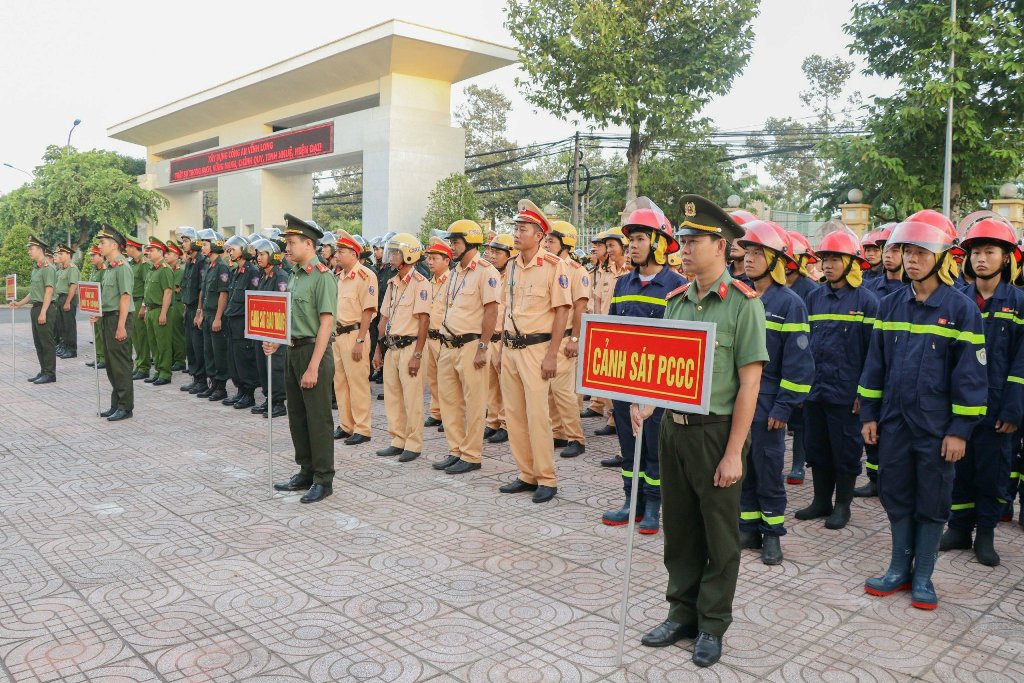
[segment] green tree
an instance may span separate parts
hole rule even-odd
[[[683,139],[699,122],[699,113],[714,96],[726,93],[747,62],[753,35],[751,23],[757,12],[758,0],[648,0],[628,3],[621,0],[509,0],[506,26],[519,44],[521,63],[528,78],[516,80],[529,102],[565,120],[578,116],[601,127],[628,126],[626,201],[635,197],[642,154],[653,143],[668,139]]]
[[[313,218],[319,225],[325,226],[361,224],[362,216],[362,169],[358,166],[350,166],[333,170],[329,173],[314,176],[314,195]]]
[[[948,97],[954,95],[954,121],[952,187],[953,205],[962,213],[991,197],[998,185],[1019,175],[1024,154],[1022,115],[1024,111],[1024,33],[1019,0],[959,0],[955,23],[950,21],[948,0],[861,0],[855,3],[845,30],[852,38],[850,49],[866,59],[868,73],[896,80],[900,86],[892,96],[875,98],[866,115],[867,136],[850,136],[830,141],[824,151],[835,159],[838,173],[828,187],[830,207],[842,202],[849,187],[859,187],[878,211],[890,210],[901,217],[919,208],[940,206],[942,197],[944,145]],[[948,63],[951,46],[956,50],[956,66],[950,74]]]
[[[423,218],[419,238],[422,243],[426,244],[433,230],[447,230],[451,223],[460,219],[478,220],[479,204],[474,189],[464,174],[454,173],[439,181],[428,197],[428,207]]]
[[[466,171],[476,189],[494,189],[519,185],[523,183],[524,163],[517,158],[524,153],[515,149],[518,145],[507,136],[507,117],[512,105],[511,100],[497,87],[484,88],[476,85],[471,85],[465,88],[466,101],[454,113],[455,122],[466,131]],[[513,215],[522,192],[514,190],[480,193],[478,197],[481,208],[488,216],[496,219]]]
[[[32,266],[32,260],[28,255],[26,246],[32,231],[30,227],[22,222],[10,227],[4,234],[2,244],[0,244],[0,277],[9,274],[16,274],[18,278],[19,292],[23,289],[27,292]]]

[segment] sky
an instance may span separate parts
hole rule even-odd
[[[76,149],[105,148],[142,157],[144,149],[106,137],[108,127],[175,100],[387,20],[398,18],[511,46],[513,41],[503,25],[505,0],[380,0],[370,3],[311,0],[290,0],[286,3],[257,0],[177,0],[171,3],[106,0],[98,3],[64,0],[29,2],[1,1],[0,88],[4,105],[0,119],[0,160],[31,173],[49,144],[65,144],[74,118],[83,120],[71,137]],[[805,85],[799,64],[810,54],[848,56],[842,26],[849,16],[851,0],[762,0],[750,62],[728,94],[710,103],[705,112],[721,130],[743,130],[760,127],[768,116],[806,116],[797,94]],[[572,134],[574,126],[544,112],[535,112],[515,90],[516,67],[509,67],[454,86],[452,107],[458,107],[464,85],[498,86],[513,98],[508,133],[519,143],[554,140]],[[856,73],[849,86],[867,95],[891,93],[891,84]],[[0,192],[9,192],[29,179],[24,173],[0,165]]]

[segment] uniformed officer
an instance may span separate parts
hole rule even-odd
[[[414,268],[424,247],[409,233],[397,233],[384,245],[387,258],[396,273],[387,283],[386,291],[381,307],[378,333],[381,344],[373,357],[373,368],[383,371],[384,390],[389,399],[384,403],[392,445],[376,451],[377,456],[399,456],[399,462],[410,462],[421,455],[423,426],[423,377],[420,372],[423,352],[426,343],[431,305],[430,283]],[[386,357],[381,346],[388,348]]]
[[[197,234],[202,243],[202,253],[207,259],[201,272],[200,306],[194,322],[203,330],[203,353],[209,379],[209,385],[196,394],[197,398],[219,401],[227,398],[226,385],[228,377],[228,364],[227,353],[228,339],[223,317],[228,297],[230,270],[223,257],[225,242],[223,235],[211,229],[203,229]]]
[[[668,619],[641,639],[643,645],[657,647],[670,645],[683,638],[697,637],[691,661],[702,668],[716,663],[721,656],[722,638],[732,621],[732,607],[739,567],[739,541],[740,483],[750,442],[750,430],[757,400],[763,363],[767,361],[764,307],[753,290],[732,278],[726,268],[730,240],[740,239],[744,230],[718,206],[697,195],[684,195],[680,201],[684,219],[677,230],[685,270],[695,273],[695,281],[669,294],[665,319],[711,322],[716,324],[713,379],[708,416],[668,413],[662,421],[659,444],[665,537],[664,557],[669,576],[666,594],[669,604]],[[631,408],[633,431],[639,431],[641,418],[650,417],[652,408]]]
[[[254,261],[255,252],[251,251],[250,243],[245,237],[236,235],[225,240],[225,252],[234,264],[229,276],[228,297],[223,316],[227,337],[227,374],[236,388],[236,393],[222,399],[221,403],[237,409],[248,409],[255,405],[254,393],[259,384],[257,349],[253,341],[245,337],[245,291],[257,289],[260,278],[260,272]]]
[[[162,386],[170,383],[172,358],[171,345],[172,330],[168,325],[172,303],[174,284],[173,272],[164,262],[166,247],[161,240],[152,236],[146,250],[150,266],[145,272],[145,282],[142,306],[139,312],[140,327],[138,333],[147,337],[145,347],[149,349],[152,356],[155,373],[152,377],[147,377],[144,381],[155,386]]]
[[[501,327],[505,318],[505,304],[503,296],[499,298],[496,330],[490,341],[488,369],[488,399],[486,423],[484,438],[488,443],[505,443],[508,437],[504,404],[502,397],[500,376],[498,371],[502,342]],[[485,257],[501,274],[501,292],[507,291],[508,263],[520,254],[515,247],[513,235],[503,233],[495,235],[489,242],[485,251]]]
[[[564,261],[570,281],[570,296],[573,307],[569,318],[558,358],[558,372],[550,384],[549,400],[555,446],[564,448],[559,455],[565,458],[576,457],[585,452],[586,438],[583,433],[580,411],[579,398],[576,392],[576,374],[582,316],[586,310],[590,296],[590,276],[580,264],[570,258],[571,251],[575,247],[578,237],[577,229],[566,221],[554,220],[544,240],[544,248]]]
[[[987,410],[968,441],[964,458],[956,462],[949,527],[941,539],[940,550],[973,549],[978,562],[987,566],[999,566],[1000,558],[994,546],[994,530],[1001,514],[1005,485],[1009,480],[1017,436],[1024,415],[1024,292],[1010,285],[1018,276],[1018,259],[1020,255],[1013,226],[996,218],[984,218],[969,227],[960,245],[968,254],[964,269],[974,281],[963,293],[981,309],[984,327],[986,368],[988,379]],[[976,529],[976,535],[972,543],[972,532]]]
[[[604,240],[604,231],[599,231],[591,239],[591,295],[588,300],[587,313],[600,314],[606,313],[602,308],[605,285],[604,280],[607,276],[607,250]],[[604,417],[610,406],[609,400],[602,397],[591,397],[590,406],[581,412],[581,418]]]
[[[57,356],[64,359],[77,358],[77,327],[76,316],[78,308],[78,299],[77,290],[81,272],[72,260],[73,250],[65,244],[57,243],[55,250],[56,283],[55,285],[57,320],[62,342],[56,351]]]
[[[441,411],[449,452],[447,458],[439,463],[447,474],[462,474],[481,468],[484,422],[486,409],[488,350],[497,323],[498,301],[501,294],[499,272],[480,256],[478,249],[483,243],[483,233],[479,224],[472,220],[463,219],[452,222],[446,235],[455,265],[444,287],[441,319],[438,328],[440,347],[438,359],[438,384],[446,388],[440,395]]]
[[[337,246],[337,237],[332,231],[324,231],[324,236],[319,242],[318,258],[326,265],[337,275],[338,273],[338,267],[336,262]]]
[[[202,286],[202,275],[208,259],[202,253],[202,244],[195,229],[189,226],[180,226],[176,231],[186,257],[183,270],[181,299],[185,307],[184,318],[185,349],[187,362],[187,369],[192,378],[192,383],[183,385],[180,389],[194,395],[208,388],[207,377],[207,367],[205,359],[201,324],[197,322],[200,305],[199,296]]]
[[[56,270],[44,254],[50,247],[32,234],[27,245],[28,254],[33,262],[28,295],[19,301],[10,303],[12,307],[18,308],[31,302],[31,316],[33,340],[40,368],[40,372],[26,381],[36,384],[56,383],[56,351],[54,339],[54,329],[57,323],[54,289],[56,284]]]
[[[855,482],[861,468],[860,457],[864,442],[858,431],[858,405],[856,383],[868,353],[868,346],[878,307],[877,298],[862,285],[862,274],[869,264],[863,260],[861,245],[852,232],[840,229],[824,236],[816,251],[824,269],[826,284],[810,295],[807,306],[811,330],[811,347],[816,372],[811,391],[804,405],[805,443],[809,445],[807,459],[813,473],[814,496],[811,505],[796,511],[795,518],[802,520],[826,518],[825,525],[827,529],[841,529],[848,523]]]
[[[148,345],[148,338],[141,316],[143,308],[143,300],[146,275],[152,266],[144,254],[145,244],[135,236],[125,236],[125,251],[128,257],[128,262],[133,272],[133,306],[137,316],[136,328],[132,335],[132,342],[135,353],[134,371],[132,375],[132,380],[142,380],[148,378],[152,366],[151,351]]]
[[[95,367],[98,362],[98,369],[103,369],[106,367],[105,360],[105,352],[103,342],[103,333],[102,324],[91,324],[93,332],[95,356],[93,361],[86,362],[86,367]],[[107,266],[97,244],[89,248],[89,255],[93,267],[90,276],[89,282],[102,282],[103,272]]]
[[[631,271],[627,253],[627,241],[620,227],[615,227],[600,233],[605,246],[607,256],[605,271],[600,279],[600,291],[594,291],[597,300],[593,313],[604,315],[608,314],[617,280]],[[607,402],[603,407],[607,418],[606,424],[593,433],[599,436],[605,436],[617,434],[611,402]],[[621,455],[615,455],[601,461],[601,465],[607,467],[620,467],[622,463]]]
[[[101,282],[101,317],[92,319],[94,324],[101,323],[102,327],[106,360],[106,374],[112,388],[109,410],[99,413],[109,421],[119,421],[133,417],[134,401],[134,389],[132,373],[132,337],[136,318],[134,306],[134,276],[132,267],[124,258],[121,252],[126,243],[126,238],[114,229],[103,226],[97,234],[100,250],[107,263]]]
[[[783,561],[780,539],[785,533],[785,511],[787,500],[783,479],[786,426],[795,407],[803,403],[810,390],[814,375],[814,361],[809,346],[810,329],[806,306],[800,297],[786,286],[786,267],[795,264],[791,239],[786,231],[774,223],[759,220],[744,223],[745,236],[736,243],[746,250],[744,265],[746,275],[753,283],[766,313],[766,341],[769,359],[762,372],[757,404],[751,430],[751,449],[742,486],[740,521],[740,548],[760,549],[762,562],[767,565],[777,565]]]
[[[165,256],[165,263],[172,273],[173,289],[172,301],[167,324],[171,331],[171,344],[172,372],[186,370],[185,330],[184,323],[185,308],[182,299],[181,291],[184,272],[181,262],[183,254],[182,248],[173,240],[169,239],[165,244],[167,250]]]
[[[336,256],[341,269],[338,281],[338,294],[336,312],[335,342],[332,349],[335,366],[333,385],[337,403],[340,426],[334,432],[334,438],[345,438],[345,445],[358,445],[369,441],[371,432],[369,333],[371,322],[377,311],[377,295],[378,283],[374,272],[360,262],[361,247],[349,233],[339,229],[336,238]]]
[[[376,316],[371,322],[371,347],[373,356],[380,349],[382,357],[386,357],[388,349],[382,346],[378,333],[380,329],[380,319],[383,314],[382,306],[384,297],[388,288],[387,284],[398,272],[391,266],[390,261],[385,255],[384,247],[391,238],[395,236],[395,232],[390,231],[377,239],[377,243],[373,248],[376,265],[375,271],[379,285],[378,290],[378,311]],[[371,380],[378,384],[383,384],[383,370],[374,369]]]
[[[686,283],[684,278],[666,266],[667,258],[679,251],[670,222],[661,209],[645,197],[640,197],[632,203],[622,230],[629,240],[629,256],[633,271],[618,279],[610,301],[609,315],[661,319],[664,315],[668,294]],[[664,409],[657,408],[644,423],[641,448],[637,508],[640,534],[656,534],[660,527],[661,497],[658,439]],[[620,458],[624,461],[621,472],[625,499],[621,509],[605,512],[602,516],[602,523],[612,526],[628,525],[633,473],[632,461],[636,443],[632,429],[617,429]],[[627,402],[615,400],[612,404],[616,424],[630,424],[630,407]]]
[[[955,463],[964,456],[967,441],[986,412],[988,381],[982,320],[977,304],[952,287],[956,267],[949,253],[957,234],[951,222],[936,211],[926,210],[914,214],[894,228],[889,243],[902,246],[904,267],[911,284],[882,301],[859,386],[864,442],[879,444],[879,496],[889,519],[892,536],[891,564],[883,576],[866,580],[865,591],[873,595],[887,595],[910,588],[912,607],[935,610],[939,602],[931,580],[943,527],[950,515]]]
[[[452,253],[451,247],[441,238],[432,235],[425,251],[425,261],[431,273],[430,282],[432,303],[423,366],[430,394],[429,415],[424,423],[424,427],[438,427],[442,425],[438,382],[437,363],[440,352],[440,334],[439,330],[445,307],[444,292],[450,272]],[[445,461],[433,464],[434,469],[445,469],[437,466]]]
[[[881,277],[884,273],[882,262],[882,247],[876,242],[880,236],[879,228],[865,233],[861,239],[861,245],[864,256],[864,260],[869,264],[869,268],[864,272],[864,281],[869,282],[877,278]]]
[[[329,268],[316,258],[316,243],[324,234],[314,223],[285,214],[286,228],[283,234],[287,242],[288,255],[294,266],[289,278],[288,289],[292,294],[291,343],[285,352],[285,384],[288,407],[289,426],[299,471],[287,482],[275,484],[275,489],[281,491],[308,490],[299,502],[315,503],[331,495],[335,471],[331,403],[334,362],[330,347],[338,295],[338,281]],[[265,355],[272,355],[281,345],[263,342]]]
[[[265,400],[251,408],[252,414],[262,414],[264,418],[270,413],[272,418],[286,415],[284,375],[285,347],[279,347],[271,354],[270,373],[272,377],[268,374],[266,360],[260,357],[257,368]],[[262,275],[257,287],[258,291],[281,292],[288,291],[288,276],[279,266],[282,254],[277,242],[264,238],[253,240],[251,246],[257,255],[256,259]]]
[[[499,488],[502,493],[534,491],[533,500],[537,504],[551,500],[557,492],[550,410],[547,399],[550,381],[557,375],[558,356],[571,309],[570,279],[564,263],[541,247],[544,237],[550,230],[550,221],[536,205],[525,199],[519,202],[515,219],[514,244],[521,254],[509,264],[508,287],[504,292],[505,316],[503,323],[503,345],[498,366],[505,409],[510,448],[520,473],[514,481]]]

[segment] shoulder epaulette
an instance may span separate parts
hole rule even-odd
[[[573,260],[569,260],[565,262],[570,265],[570,267],[576,268],[577,269],[582,268],[581,264]]]
[[[557,264],[563,261],[557,256],[548,252],[544,252],[543,257],[546,260],[550,263]]]
[[[363,280],[367,279],[368,276],[364,268],[360,268],[356,271],[359,275]]]
[[[322,263],[317,262],[317,269],[321,272],[325,272],[325,273],[330,271],[330,269]]]
[[[417,280],[415,281],[422,282],[427,279],[418,271],[414,269],[412,271],[412,279]]]
[[[490,262],[482,258],[481,258],[477,260],[481,267],[487,267],[492,265]]]
[[[688,289],[691,283],[687,283],[683,285],[670,292],[666,295],[666,301],[670,300],[677,295],[685,293]]]
[[[757,294],[755,290],[754,290],[744,283],[737,279],[733,279],[732,283],[738,290],[745,294],[747,298],[757,298]]]

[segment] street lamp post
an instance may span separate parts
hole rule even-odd
[[[14,166],[8,162],[4,162],[2,165],[25,174],[29,176],[30,178],[34,178],[34,175],[27,171],[18,167]]]
[[[73,124],[68,134],[67,141],[65,149],[65,154],[69,154],[70,146],[70,142],[71,136],[76,127],[81,124],[81,119],[77,118],[73,120]]]
[[[948,103],[945,146],[943,192],[943,214],[951,218],[951,185],[953,138],[953,121],[954,93],[951,87]],[[954,78],[955,58],[955,46],[953,33],[956,29],[956,10],[957,4],[956,0],[951,0],[951,49],[949,65],[949,75],[951,86]]]

